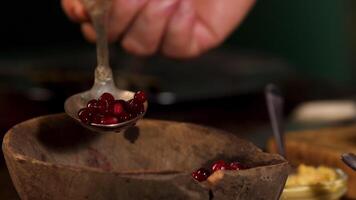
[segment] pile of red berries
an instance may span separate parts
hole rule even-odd
[[[132,119],[143,113],[144,113],[144,102],[148,100],[144,92],[139,91],[135,93],[133,100],[125,101],[120,99],[116,101],[112,94],[108,93],[103,93],[98,100],[94,99],[90,100],[87,104],[86,108],[79,109],[78,115],[79,119],[84,123],[89,124],[105,124],[103,125],[115,124],[127,121]]]
[[[239,162],[235,162],[227,163],[223,160],[219,160],[219,161],[214,162],[209,171],[209,169],[201,168],[197,170],[192,173],[192,177],[196,180],[200,182],[207,180],[208,177],[213,173],[220,170],[237,170],[246,169],[246,168],[242,166]]]

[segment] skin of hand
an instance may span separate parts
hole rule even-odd
[[[255,2],[255,0],[112,0],[109,22],[109,33],[108,37],[110,42],[119,41],[123,48],[129,52],[141,56],[148,56],[159,52],[169,57],[178,58],[186,58],[195,57],[221,44],[224,40],[242,21]],[[81,24],[81,28],[84,35],[89,41],[95,42],[95,32],[89,18],[87,13],[80,0],[62,0],[62,6],[65,12],[70,19]]]

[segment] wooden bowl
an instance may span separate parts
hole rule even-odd
[[[8,131],[3,142],[3,150],[8,168],[13,182],[19,195],[23,199],[126,199],[135,200],[150,199],[154,200],[165,199],[173,200],[178,199],[263,199],[269,200],[278,198],[284,186],[288,174],[289,164],[278,155],[264,153],[252,144],[223,131],[191,124],[154,120],[141,120],[136,126],[122,133],[96,133],[85,129],[64,114],[58,114],[33,119],[19,124]],[[225,171],[216,184],[208,186],[205,182],[200,183],[191,178],[191,172],[203,166],[208,167],[214,160],[223,159],[229,161],[238,160],[253,168],[237,171]]]

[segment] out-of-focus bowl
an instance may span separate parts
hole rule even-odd
[[[282,194],[281,199],[284,200],[337,200],[341,198],[346,193],[347,189],[347,176],[343,171],[339,169],[335,169],[338,178],[333,181],[321,184],[316,185],[296,186],[285,187]]]

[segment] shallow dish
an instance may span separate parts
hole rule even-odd
[[[337,200],[341,198],[342,196],[346,194],[347,190],[347,176],[343,171],[339,169],[335,169],[338,177],[335,181],[329,182],[324,184],[308,186],[298,186],[286,187],[283,191],[281,199],[284,200]]]

